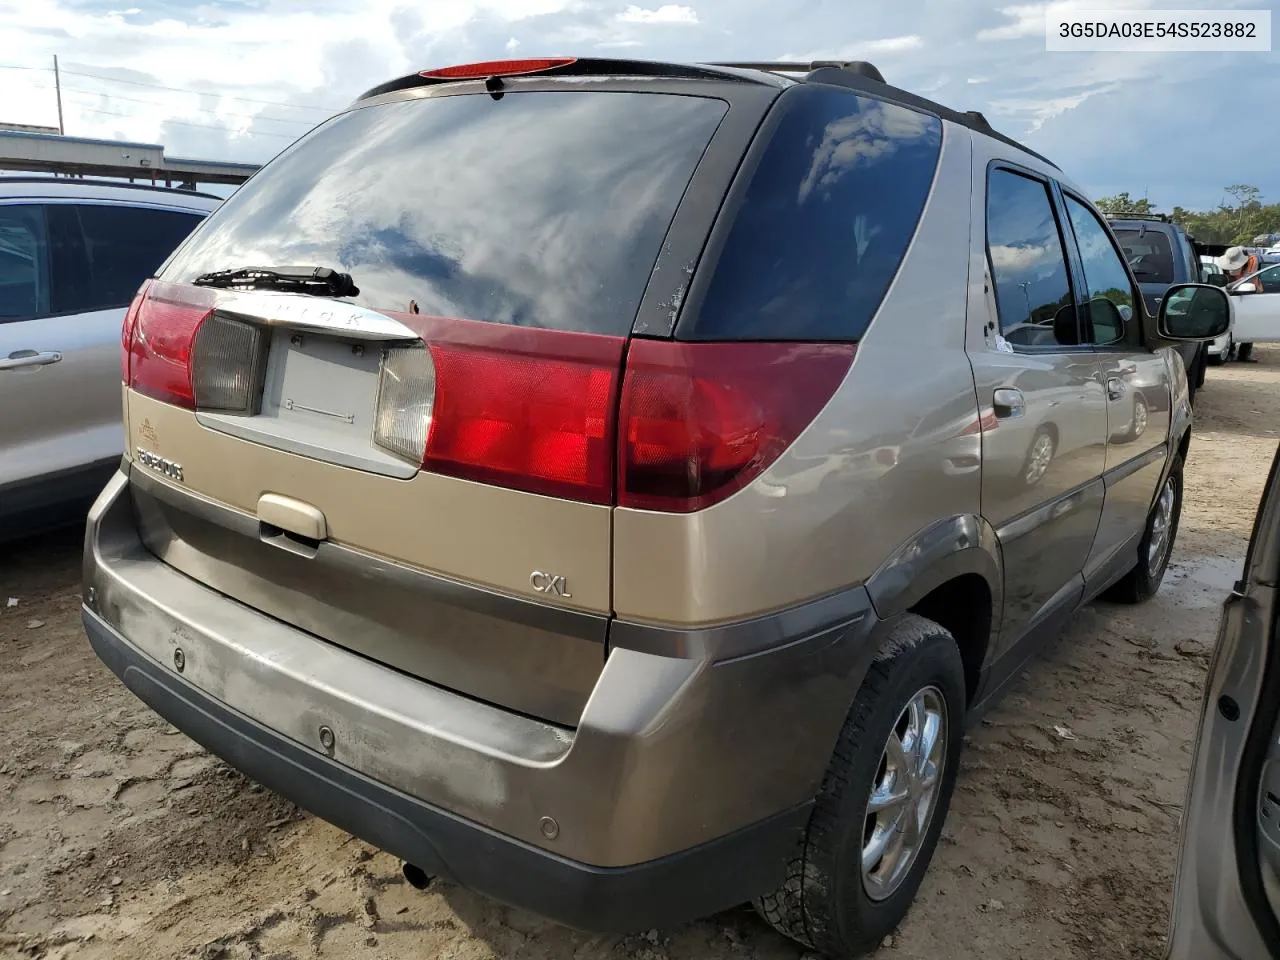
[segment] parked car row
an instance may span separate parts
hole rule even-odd
[[[125,454],[88,516],[82,617],[93,649],[132,691],[176,726],[282,796],[404,859],[411,884],[439,876],[580,928],[624,932],[671,924],[749,901],[778,931],[834,958],[872,951],[906,914],[937,846],[957,777],[965,729],[1086,601],[1143,602],[1159,589],[1177,536],[1200,346],[1229,330],[1230,300],[1177,251],[1178,272],[1149,297],[1134,266],[1163,266],[1125,243],[1062,169],[987,124],[889,85],[874,67],[656,64],[563,58],[418,71],[374,88],[269,163],[154,270],[110,332],[124,350],[110,377],[114,418],[123,378]],[[38,224],[56,221],[49,205],[17,223],[13,303],[41,312]],[[1212,960],[1209,935],[1182,927],[1172,941]],[[1204,802],[1194,808],[1206,834],[1222,828],[1223,810]],[[1201,792],[1233,786],[1215,766]],[[66,351],[32,338],[34,354]]]

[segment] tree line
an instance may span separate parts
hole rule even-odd
[[[1264,243],[1262,239],[1268,235],[1280,235],[1280,203],[1263,204],[1259,187],[1245,184],[1235,184],[1225,188],[1225,193],[1234,199],[1234,205],[1225,201],[1212,211],[1194,211],[1178,206],[1174,206],[1170,218],[1198,240],[1205,243],[1249,246]],[[1107,213],[1128,214],[1154,214],[1159,213],[1146,198],[1133,199],[1127,191],[1115,195],[1098,198],[1098,207]]]

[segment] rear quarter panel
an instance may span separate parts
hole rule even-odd
[[[824,410],[783,456],[756,481],[724,502],[689,516],[624,509],[614,511],[614,610],[621,619],[645,623],[699,625],[726,622],[784,608],[865,581],[903,546],[943,517],[980,512],[980,470],[953,468],[966,443],[976,454],[981,437],[962,434],[978,417],[972,372],[964,349],[969,258],[971,139],[967,130],[947,124],[933,189],[904,262],[859,348],[850,372]],[[897,447],[896,465],[865,470],[876,449]]]

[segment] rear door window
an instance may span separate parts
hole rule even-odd
[[[669,225],[703,152],[728,108],[723,100],[664,94],[568,90],[560,92],[508,92],[499,100],[486,95],[432,96],[365,106],[340,115],[308,135],[239,189],[167,267],[164,279],[186,283],[207,272],[248,266],[317,265],[348,271],[361,291],[354,301],[381,311],[431,314],[516,325],[628,335]]]
[[[768,141],[742,193],[730,200],[723,215],[733,219],[714,263],[702,267],[712,271],[703,296],[681,321],[678,336],[689,339],[857,340],[865,333],[903,259],[929,194],[941,147],[941,122],[936,117],[846,91],[814,85],[797,85],[782,95],[773,110],[779,112]]]
[[[1124,263],[1098,217],[1087,206],[1068,194],[1065,199],[1088,289],[1081,299],[1088,341],[1101,345],[1113,343],[1123,338],[1125,330],[1125,314],[1131,319],[1137,317],[1138,299]]]
[[[96,311],[127,306],[142,283],[154,273],[203,218],[200,214],[121,204],[50,204],[49,215],[55,277],[54,310],[59,313]]]
[[[50,310],[50,289],[46,229],[43,209],[38,205],[19,204],[15,205],[0,205],[0,321],[31,318],[47,314]]]

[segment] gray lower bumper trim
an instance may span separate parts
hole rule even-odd
[[[801,805],[725,837],[659,859],[632,866],[601,868],[559,857],[408,796],[279,735],[212,698],[138,650],[87,607],[82,616],[91,643],[99,658],[145,703],[198,742],[251,777],[323,819],[437,876],[576,928],[609,933],[621,933],[676,924],[742,903],[776,886],[782,880],[788,856],[809,815],[810,804]]]

